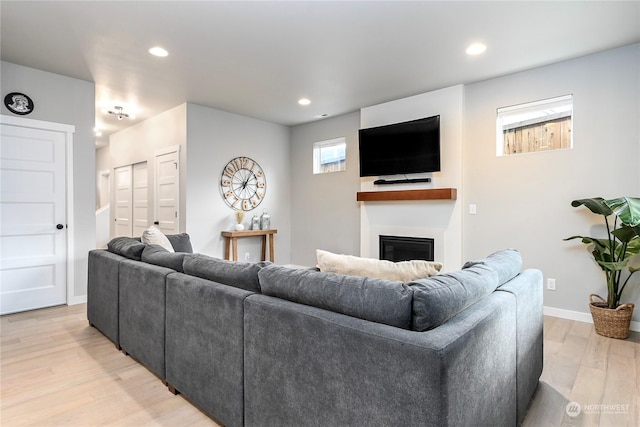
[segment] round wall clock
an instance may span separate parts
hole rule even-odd
[[[254,209],[261,203],[265,195],[266,189],[266,180],[264,172],[258,163],[250,158],[246,157],[237,157],[228,162],[224,168],[221,176],[220,187],[225,202],[233,209],[247,211]]]
[[[26,115],[31,113],[34,108],[34,104],[30,97],[25,94],[20,93],[16,92],[8,93],[4,98],[4,104],[7,109],[11,112],[15,114],[22,115]]]

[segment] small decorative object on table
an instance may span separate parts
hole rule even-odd
[[[260,218],[260,229],[262,230],[266,230],[270,229],[270,217],[265,209],[262,214]]]
[[[242,223],[244,218],[244,211],[240,210],[235,212],[236,221],[235,230],[240,231],[244,230],[244,224]]]
[[[251,230],[260,230],[260,217],[256,214],[252,217],[251,226]]]

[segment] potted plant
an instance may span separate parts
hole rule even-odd
[[[591,212],[603,216],[607,232],[607,238],[602,238],[579,236],[572,236],[563,240],[581,239],[582,243],[587,244],[596,262],[605,273],[607,285],[607,300],[595,294],[590,294],[590,308],[597,334],[610,337],[623,339],[628,337],[631,318],[634,307],[634,303],[620,304],[621,295],[632,277],[640,268],[639,257],[634,257],[640,253],[640,198],[625,197],[608,200],[599,197],[586,199],[575,200],[571,202],[572,207],[586,206]],[[594,301],[596,297],[601,301]]]

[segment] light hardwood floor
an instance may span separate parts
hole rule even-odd
[[[112,343],[87,323],[85,305],[50,308],[1,317],[0,423],[3,427],[16,426],[214,426],[218,425],[180,396],[172,395],[160,380],[131,358],[118,351]],[[632,332],[632,336],[625,341],[603,338],[594,333],[592,324],[545,317],[545,364],[541,380],[524,422],[524,426],[640,426],[640,334]],[[576,417],[568,415],[566,409],[570,402],[578,402],[581,411]]]
[[[1,390],[0,423],[1,427],[16,426],[180,426],[215,426],[218,425],[180,396],[171,394],[160,380],[137,362],[116,349],[115,345],[94,328],[89,326],[86,315],[86,304],[68,307],[62,306],[1,317]]]

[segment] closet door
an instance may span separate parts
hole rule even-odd
[[[147,161],[133,165],[133,176],[132,180],[133,184],[133,228],[132,233],[133,237],[138,237],[149,227],[148,220],[148,172]]]
[[[115,220],[114,237],[121,236],[132,237],[132,169],[132,165],[119,167],[114,169],[114,192]]]

